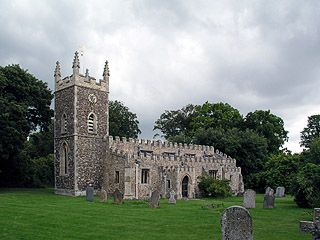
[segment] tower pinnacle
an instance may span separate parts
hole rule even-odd
[[[58,60],[56,63],[56,67],[54,73],[55,81],[58,82],[61,80],[60,64]]]
[[[79,75],[80,63],[78,53],[76,50],[75,54],[72,69],[73,67],[73,75]]]

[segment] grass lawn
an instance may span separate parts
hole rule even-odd
[[[0,239],[134,239],[221,239],[220,224],[220,218],[222,213],[227,207],[235,205],[242,206],[242,197],[232,197],[224,199],[209,199],[191,200],[187,203],[182,200],[178,200],[176,205],[168,204],[166,199],[161,199],[159,209],[149,209],[147,201],[128,200],[123,201],[123,205],[113,205],[113,198],[108,198],[108,203],[99,203],[99,198],[95,195],[95,202],[86,202],[84,197],[72,197],[53,195],[53,189],[0,189]],[[248,209],[253,219],[253,225],[254,239],[267,239],[296,240],[311,239],[311,234],[299,233],[299,221],[303,220],[312,221],[313,209],[299,209],[293,201],[293,197],[289,196],[276,200],[274,209],[263,209],[263,195],[258,194],[256,200],[256,209]],[[212,203],[224,203],[224,207],[205,210],[201,207]]]

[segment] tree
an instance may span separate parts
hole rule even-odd
[[[277,154],[272,154],[269,159],[264,165],[264,170],[258,173],[258,182],[262,182],[264,186],[269,187],[275,189],[279,186],[282,186],[286,188],[286,192],[292,192],[292,185],[296,177],[298,171],[301,166],[300,161],[300,155],[292,155],[289,153],[282,152]]]
[[[191,140],[189,135],[192,129],[191,123],[193,119],[195,113],[196,105],[189,104],[181,109],[168,111],[167,109],[155,123],[154,130],[159,130],[164,134],[161,136],[168,140],[173,141],[185,143],[189,143]]]
[[[7,186],[12,185],[14,181],[19,182],[19,173],[18,169],[20,158],[19,160],[19,155],[24,146],[24,143],[31,131],[42,130],[47,129],[53,115],[53,110],[49,109],[53,96],[46,83],[39,80],[18,65],[11,65],[4,67],[0,67],[0,107],[1,111],[0,116],[0,122],[1,126],[0,131],[0,154],[1,158],[0,167],[0,182],[1,186]]]
[[[284,128],[284,121],[279,117],[275,115],[270,113],[270,110],[266,111],[261,110],[257,110],[254,112],[249,112],[246,116],[244,122],[244,128],[248,128],[256,131],[267,139],[268,147],[268,152],[276,154],[283,145],[288,139],[288,132]]]
[[[207,102],[200,106],[196,106],[196,110],[193,117],[191,125],[194,131],[200,128],[207,129],[211,128],[216,129],[220,128],[224,130],[234,128],[238,128],[242,125],[243,119],[241,115],[238,110],[226,103],[222,103],[222,102],[214,104]]]
[[[308,117],[308,122],[307,126],[301,133],[301,140],[300,144],[305,147],[308,148],[310,147],[310,143],[315,139],[319,139],[320,135],[320,115],[313,115]]]
[[[138,126],[139,122],[137,119],[137,115],[129,111],[129,108],[125,106],[122,102],[116,100],[114,101],[109,101],[109,135],[114,136],[124,137],[131,138],[137,138],[138,134],[142,134]]]

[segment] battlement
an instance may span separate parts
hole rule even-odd
[[[108,136],[107,141],[109,150],[114,154],[125,155],[129,158],[140,160],[144,160],[145,159],[155,161],[172,161],[195,162],[205,162],[212,163],[229,164],[236,165],[236,160],[217,150],[215,151],[213,146],[209,146],[189,144],[176,143],[168,142],[163,142],[159,140],[155,141],[140,139],[142,140],[122,137],[124,138]]]
[[[55,80],[55,91],[59,91],[60,90],[74,85],[81,86],[97,90],[109,92],[109,78],[110,74],[109,72],[108,61],[105,62],[105,65],[103,73],[103,79],[96,80],[96,78],[89,76],[89,71],[87,68],[85,75],[83,75],[79,73],[80,69],[80,64],[79,59],[78,52],[76,52],[75,55],[72,68],[73,68],[73,74],[70,76],[64,77],[62,80],[61,77],[60,64],[57,60],[56,65],[56,66],[54,74]]]

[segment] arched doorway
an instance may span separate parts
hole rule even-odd
[[[185,176],[182,181],[182,197],[188,197],[188,184],[189,180],[188,176]]]

